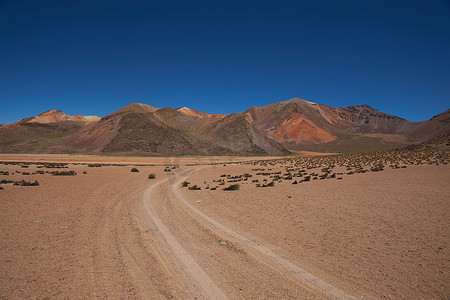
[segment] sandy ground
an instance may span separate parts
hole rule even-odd
[[[267,178],[252,170],[256,166],[229,164],[214,159],[214,166],[189,166],[201,162],[208,163],[209,158],[191,158],[180,163],[168,158],[128,160],[112,158],[98,161],[108,163],[179,164],[179,168],[164,173],[164,166],[139,166],[140,173],[130,173],[131,166],[105,166],[98,168],[70,164],[66,170],[75,170],[78,176],[25,175],[13,172],[54,171],[59,169],[36,169],[35,164],[25,169],[17,165],[0,165],[0,171],[9,171],[11,175],[0,175],[0,179],[39,181],[40,186],[15,186],[5,183],[0,191],[0,299],[60,298],[216,299],[445,299],[450,296],[450,238],[449,165],[430,166],[424,165],[372,173],[344,175],[342,180],[316,180],[295,185],[289,180],[277,181],[274,187],[258,188],[250,180]],[[220,180],[222,174],[240,175],[245,173],[253,175],[248,181],[240,182],[240,191],[225,191],[214,180]],[[60,156],[54,159],[76,162],[97,162],[94,158],[78,157],[64,158]],[[203,190],[188,190],[179,184],[185,180],[201,186]],[[51,161],[52,157],[27,157],[21,160]],[[156,173],[156,180],[147,179],[148,173]],[[279,165],[273,165],[271,172],[284,169]],[[205,190],[209,186],[218,186],[217,190]]]
[[[216,156],[198,157],[185,156],[175,157],[143,157],[121,156],[110,156],[88,155],[50,154],[41,155],[39,154],[0,154],[0,161],[8,161],[13,162],[17,161],[36,162],[52,162],[89,163],[116,164],[131,164],[154,165],[185,165],[208,164],[217,164],[225,162],[236,162],[254,160],[262,160],[274,158],[269,156],[259,157]],[[301,155],[307,156],[311,156],[315,154],[315,152],[302,152]]]
[[[450,166],[414,166],[406,169],[388,170],[378,173],[355,174],[339,180],[327,180],[294,185],[289,182],[277,183],[275,187],[255,188],[248,183],[242,184],[240,191],[194,191],[182,190],[188,202],[206,215],[237,232],[270,248],[278,255],[287,259],[311,273],[340,287],[358,298],[427,299],[442,299],[450,295],[450,251],[449,247],[450,189],[447,183],[450,176]],[[189,178],[190,183],[203,183],[205,179],[212,187],[211,179],[218,179],[223,173],[237,175],[246,172],[240,165],[218,168],[204,168]]]

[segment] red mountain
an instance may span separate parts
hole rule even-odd
[[[81,115],[72,116],[64,113],[58,110],[50,110],[39,115],[21,120],[11,124],[0,125],[0,152],[9,153],[58,153],[77,152],[78,149],[61,145],[60,141],[65,137],[72,135],[79,131],[85,126],[92,123],[97,123],[101,117],[91,116],[79,116]]]
[[[141,155],[242,155],[268,154],[277,155],[304,150],[331,152],[347,152],[384,150],[421,142],[450,132],[449,110],[424,122],[411,122],[401,118],[381,112],[367,105],[352,106],[336,108],[307,101],[297,98],[280,102],[261,107],[252,107],[244,112],[232,114],[215,114],[211,115],[185,107],[176,109],[170,108],[156,108],[145,104],[133,103],[103,118],[67,115],[60,111],[51,111],[10,124],[0,125],[0,152],[68,152],[91,153],[117,153]]]
[[[25,123],[38,123],[42,124],[49,123],[53,123],[66,121],[87,122],[93,122],[98,121],[102,118],[95,116],[88,116],[76,115],[74,116],[66,114],[59,110],[50,110],[36,116],[24,119],[18,122]]]

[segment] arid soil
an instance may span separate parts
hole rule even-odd
[[[47,162],[56,163],[60,162],[65,163],[91,163],[114,164],[130,164],[156,166],[157,165],[209,165],[219,164],[225,162],[240,162],[254,160],[275,159],[279,157],[275,156],[248,157],[242,156],[205,156],[159,157],[144,157],[122,156],[81,155],[59,154],[47,154],[43,155],[39,154],[4,154],[0,153],[0,161],[13,162]],[[313,152],[301,152],[301,156],[311,156],[318,155],[321,153]]]
[[[249,158],[120,158],[60,156],[1,156],[0,161],[31,161],[40,163],[23,168],[21,164],[0,164],[0,171],[8,171],[9,175],[0,175],[0,180],[39,182],[39,186],[1,184],[0,199],[0,299],[122,298],[127,299],[382,299],[444,299],[450,295],[450,234],[449,165],[430,161],[424,165],[400,164],[370,171],[369,165],[347,168],[336,164],[323,180],[319,178],[326,163],[322,159],[310,164],[311,169],[293,164],[293,160],[264,161],[260,159],[248,164]],[[45,162],[68,162],[67,168],[46,168]],[[87,163],[126,164],[121,166],[88,167]],[[47,172],[75,171],[77,175],[53,176]],[[239,184],[239,190],[221,190],[232,184]],[[306,181],[307,173],[319,174]],[[155,173],[157,179],[148,179],[149,173]],[[274,186],[256,187],[273,182]],[[135,166],[140,172],[129,172]],[[195,184],[202,190],[191,190]],[[180,184],[188,180],[185,188]]]

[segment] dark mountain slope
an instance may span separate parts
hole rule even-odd
[[[438,115],[427,121],[415,123],[374,109],[368,105],[362,105],[336,108],[311,102],[298,98],[261,107],[253,107],[241,113],[209,115],[186,107],[176,109],[170,108],[158,108],[139,103],[133,103],[100,119],[94,116],[70,116],[60,111],[54,110],[10,124],[0,125],[0,151],[16,153],[54,153],[65,152],[148,155],[280,155],[303,150],[326,152],[347,152],[378,151],[401,147],[414,143],[418,143],[450,133],[450,110]]]

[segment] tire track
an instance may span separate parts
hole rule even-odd
[[[92,250],[92,266],[90,270],[90,277],[95,289],[94,295],[98,297],[114,297],[126,291],[130,297],[141,299],[161,299],[168,298],[173,296],[159,280],[154,280],[157,275],[165,276],[157,272],[157,267],[153,269],[152,277],[148,272],[149,266],[153,261],[153,251],[148,251],[144,231],[135,227],[140,225],[132,222],[136,217],[131,211],[133,204],[138,203],[145,186],[138,186],[130,180],[119,179],[100,186],[92,197],[97,198],[98,193],[103,194],[112,189],[111,187],[119,184],[126,187],[117,193],[111,194],[108,198],[104,213],[101,219],[97,220],[92,228],[92,240],[96,242]]]
[[[294,264],[288,260],[273,253],[272,250],[249,239],[232,230],[206,215],[188,203],[179,192],[178,189],[181,181],[185,180],[194,173],[197,169],[189,171],[189,174],[177,180],[172,183],[172,192],[178,201],[196,215],[214,227],[221,232],[239,242],[255,252],[261,262],[270,266],[276,270],[289,275],[302,285],[306,287],[320,292],[329,298],[336,299],[356,299],[344,291],[329,283],[312,274],[306,270]]]
[[[188,276],[193,282],[198,291],[201,295],[201,298],[212,299],[228,299],[224,293],[196,262],[171,233],[157,215],[154,208],[151,203],[152,191],[157,187],[164,183],[173,179],[175,177],[171,176],[166,179],[162,180],[155,184],[148,187],[142,195],[142,201],[148,216],[152,221],[178,261],[183,267]]]
[[[97,297],[104,297],[110,293],[113,289],[111,275],[111,265],[106,265],[104,261],[101,258],[105,257],[107,253],[110,254],[110,240],[108,239],[110,231],[111,221],[106,213],[104,218],[95,219],[90,234],[93,244],[90,248],[91,252],[91,258],[92,262],[89,267],[89,276],[93,289],[93,294]],[[92,196],[93,200],[99,198],[99,195],[105,194],[110,189],[111,185],[115,185],[121,183],[120,178],[104,184],[97,188]],[[115,205],[116,197],[109,199],[108,206]],[[107,207],[108,212],[111,208]]]

